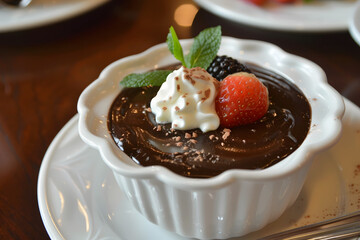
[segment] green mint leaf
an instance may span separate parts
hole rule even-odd
[[[178,60],[182,63],[182,65],[188,67],[186,68],[200,67],[207,69],[212,61],[216,56],[220,46],[221,40],[221,27],[219,26],[211,28],[206,29],[200,32],[198,36],[194,38],[194,41],[191,47],[189,54],[184,57],[182,48],[180,44],[179,40],[173,27],[171,25],[167,38],[167,44],[170,51],[174,56]],[[156,86],[161,86],[165,82],[167,77],[172,71],[170,70],[156,70],[151,72],[141,73],[134,73],[126,76],[120,83],[123,87],[133,87]]]
[[[166,78],[172,71],[170,70],[157,70],[153,71],[144,73],[135,73],[127,75],[120,83],[122,86],[131,88],[132,87],[156,86],[161,86],[163,82],[167,81],[166,80]]]
[[[205,68],[206,70],[212,61],[216,56],[220,46],[221,40],[221,26],[216,26],[218,27],[208,28],[200,32],[198,36],[194,38],[194,42],[191,47],[189,54],[185,56],[185,63],[188,68],[199,67]]]
[[[183,54],[183,51],[176,33],[173,27],[171,26],[169,30],[169,32],[167,36],[167,41],[168,47],[170,51],[174,56],[175,58],[181,62],[183,66],[185,66],[185,62]]]

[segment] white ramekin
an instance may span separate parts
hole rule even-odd
[[[176,174],[161,166],[142,167],[135,163],[115,145],[107,127],[107,119],[110,106],[121,90],[119,83],[125,75],[135,72],[142,72],[177,62],[168,50],[166,43],[157,45],[139,54],[121,59],[111,64],[103,70],[98,79],[88,86],[81,95],[78,102],[79,122],[79,132],[82,139],[91,146],[98,149],[104,161],[113,172],[120,187],[138,211],[150,221],[168,230],[184,236],[205,239],[222,239],[246,234],[259,229],[278,218],[296,199],[302,187],[313,158],[316,153],[329,147],[337,140],[341,131],[341,121],[344,111],[343,99],[327,82],[325,74],[319,66],[303,58],[292,55],[269,43],[251,40],[242,40],[223,36],[219,53],[262,66],[283,75],[298,86],[303,92],[310,103],[312,110],[311,128],[306,138],[300,147],[283,161],[263,170],[229,170],[213,178],[203,179],[186,178]],[[180,41],[185,51],[190,49],[192,39]]]

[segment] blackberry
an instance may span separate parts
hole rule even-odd
[[[208,72],[215,78],[220,81],[221,81],[227,76],[234,73],[239,72],[246,72],[251,73],[251,71],[244,65],[237,61],[237,60],[227,56],[223,55],[224,56],[216,56],[216,58],[215,58],[207,69]]]

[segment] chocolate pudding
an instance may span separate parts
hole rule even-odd
[[[127,88],[123,89],[113,103],[109,113],[108,127],[114,140],[118,147],[137,163],[143,166],[161,165],[182,176],[197,178],[206,178],[215,176],[229,169],[263,169],[273,165],[285,158],[298,148],[304,140],[310,128],[311,116],[310,106],[306,98],[296,86],[278,74],[257,66],[249,64],[248,68],[259,78],[268,89],[270,102],[268,111],[264,117],[254,123],[235,127],[228,129],[221,127],[214,131],[204,133],[199,129],[188,130],[184,131],[171,129],[171,124],[157,124],[154,115],[150,109],[150,101],[157,93],[159,87]]]

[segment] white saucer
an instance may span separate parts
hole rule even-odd
[[[349,23],[349,31],[354,40],[358,43],[359,47],[360,45],[360,0],[359,0],[354,8],[353,14],[351,15]]]
[[[14,7],[0,4],[0,32],[8,32],[12,31],[21,30],[42,26],[60,21],[79,15],[97,7],[109,1],[110,0],[51,0],[53,1],[45,0],[33,0],[28,7],[22,8]]]
[[[302,32],[302,31],[313,32],[320,32],[343,31],[348,30],[348,21],[356,0],[312,0],[306,4],[301,0],[291,4],[280,4],[272,1],[264,6],[260,7],[243,0],[194,0],[198,5],[211,12],[219,16],[236,22],[264,28],[276,30]]]
[[[40,170],[38,182],[38,202],[42,219],[48,233],[52,239],[143,239],[169,239],[186,239],[175,234],[164,230],[149,222],[134,209],[118,187],[112,174],[102,161],[99,153],[82,142],[78,134],[77,123],[79,117],[75,116],[58,134],[45,154]],[[264,229],[239,239],[254,239],[271,233],[328,219],[360,208],[360,108],[345,99],[346,112],[344,119],[344,128],[343,135],[338,143],[329,150],[317,156],[301,193],[294,205],[288,210],[275,222],[269,225]]]

